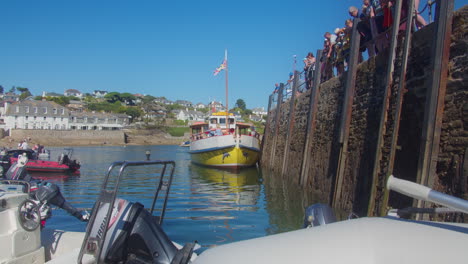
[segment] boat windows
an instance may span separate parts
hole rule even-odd
[[[220,124],[225,124],[226,122],[226,118],[220,118],[219,121]]]
[[[217,118],[211,118],[210,121],[211,124],[217,124],[218,123]]]

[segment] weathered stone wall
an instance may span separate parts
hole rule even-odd
[[[123,131],[111,131],[77,130],[32,130],[12,129],[10,137],[13,143],[25,138],[31,138],[31,141],[48,146],[51,145],[94,145],[105,144],[120,145],[125,143],[125,136]]]
[[[375,159],[380,120],[385,88],[384,84],[388,61],[388,56],[385,52],[359,65],[352,111],[346,163],[342,191],[336,204],[339,209],[356,212],[362,215],[366,214],[371,191],[372,175]],[[441,137],[439,158],[435,188],[467,199],[468,188],[466,172],[468,164],[467,158],[468,136],[466,129],[468,122],[467,88],[468,84],[468,5],[454,13],[453,29],[448,81]],[[432,74],[431,65],[432,47],[434,35],[434,25],[430,25],[414,34],[408,64],[406,83],[407,91],[404,96],[398,139],[398,149],[395,159],[394,174],[399,177],[415,181],[418,162],[425,107],[425,100],[429,79]],[[312,192],[320,194],[322,202],[329,203],[334,191],[335,180],[340,149],[339,137],[344,91],[344,77],[332,79],[321,84],[319,91],[315,126],[308,163],[310,167],[305,186]],[[289,100],[281,105],[278,133],[274,129],[275,110],[269,113],[268,132],[264,138],[265,142],[262,159],[262,167],[267,168],[279,177],[287,178],[294,182],[299,182],[304,152],[307,118],[309,108],[310,90],[295,99],[295,117],[289,117]],[[293,120],[294,124],[289,145],[289,156],[287,162],[287,173],[283,176],[279,176],[282,169],[288,120]],[[394,85],[391,90],[390,109],[384,141],[388,141],[388,137],[391,133],[395,104],[396,90]],[[391,206],[408,205],[409,199],[394,196],[389,201]],[[389,159],[389,150],[385,144],[382,153],[383,167],[388,166],[385,161]],[[383,184],[377,183],[381,193]],[[375,198],[381,200],[382,196],[378,194]],[[276,136],[276,150],[273,143]],[[273,160],[269,159],[274,152]],[[400,68],[397,64],[395,72]],[[384,181],[382,176],[378,181]]]
[[[468,130],[468,69],[468,5],[459,10],[453,20],[452,41],[450,49],[450,54],[449,75],[445,99],[445,105],[441,135],[439,159],[437,170],[438,177],[435,186],[437,190],[457,196],[468,200]]]

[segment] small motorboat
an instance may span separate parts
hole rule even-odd
[[[190,147],[190,141],[185,141],[181,143],[180,146],[183,147]]]
[[[73,149],[66,149],[59,157],[58,161],[44,160],[39,159],[36,152],[30,149],[16,149],[7,151],[5,155],[2,156],[2,160],[4,171],[8,170],[9,166],[8,162],[11,164],[16,163],[18,155],[22,154],[27,156],[29,160],[25,167],[28,172],[46,172],[69,173],[74,173],[78,172],[81,166],[79,162],[75,160],[72,160]]]

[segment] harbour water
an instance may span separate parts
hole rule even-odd
[[[73,157],[83,163],[79,175],[42,174],[34,174],[33,177],[39,177],[50,182],[58,183],[65,198],[77,208],[92,208],[110,163],[123,160],[136,161],[146,160],[145,152],[150,151],[152,160],[174,160],[176,164],[173,183],[170,192],[168,205],[163,224],[164,229],[172,240],[181,243],[196,241],[202,246],[202,250],[213,246],[297,229],[302,226],[304,207],[314,202],[285,181],[271,181],[257,168],[249,168],[236,173],[202,167],[192,164],[187,148],[176,146],[105,146],[101,147],[74,147]],[[148,207],[151,203],[156,184],[155,177],[160,174],[144,169],[134,169],[125,176],[119,196],[132,201],[137,201]],[[85,231],[85,225],[63,211],[55,208],[52,218],[46,223],[48,227],[72,231]],[[56,159],[64,148],[51,148],[51,159]]]

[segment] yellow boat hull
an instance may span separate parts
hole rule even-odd
[[[190,153],[191,155],[192,162],[196,164],[207,166],[226,168],[235,168],[248,167],[255,166],[259,158],[259,151],[241,147],[233,146],[230,147],[202,152]]]

